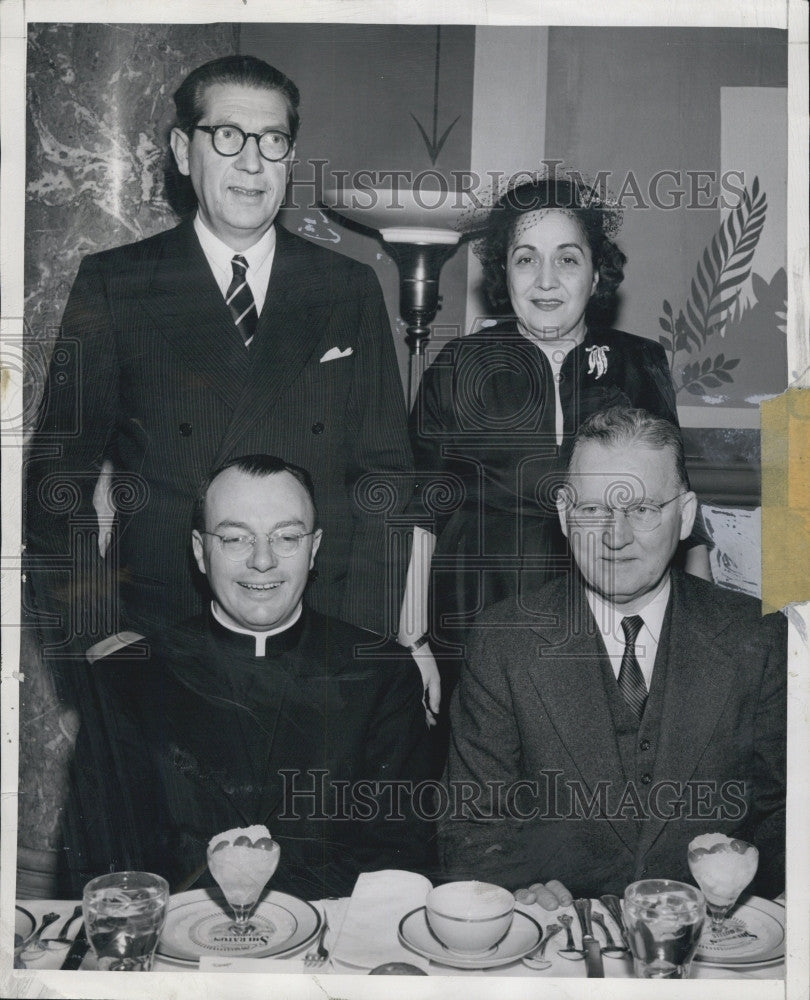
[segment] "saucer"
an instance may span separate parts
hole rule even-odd
[[[433,934],[427,922],[426,910],[424,906],[411,911],[403,917],[399,924],[398,935],[401,943],[418,954],[435,962],[461,969],[485,969],[510,964],[519,960],[538,946],[542,936],[542,930],[534,919],[520,911],[515,909],[513,922],[506,936],[496,945],[481,953],[471,954],[454,951],[441,944]]]
[[[785,909],[779,904],[753,895],[745,902],[733,909],[727,919],[727,932],[717,939],[712,936],[709,917],[707,917],[695,957],[702,964],[723,967],[739,967],[760,965],[784,960],[785,950]]]
[[[250,921],[253,930],[243,935],[234,934],[230,929],[232,921],[230,911],[223,897],[215,890],[200,889],[177,894],[170,899],[166,920],[156,952],[164,959],[185,964],[197,964],[201,956],[261,958],[282,956],[303,947],[317,935],[321,925],[320,913],[309,903],[285,893],[271,891],[259,902]]]

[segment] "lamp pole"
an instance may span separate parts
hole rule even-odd
[[[400,277],[400,313],[406,324],[406,341],[410,350],[408,380],[408,404],[412,408],[425,366],[424,347],[430,335],[430,325],[439,307],[439,275],[444,262],[454,253],[461,235],[451,230],[433,230],[403,227],[396,229],[381,229],[380,233],[397,265]]]

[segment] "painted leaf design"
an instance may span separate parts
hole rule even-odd
[[[750,190],[745,188],[739,203],[723,220],[698,260],[685,307],[680,313],[673,329],[661,318],[661,328],[673,334],[675,352],[701,350],[710,337],[720,332],[741,313],[740,292],[751,271],[751,264],[762,233],[767,212],[767,198],[759,183],[759,177],[754,177]],[[719,354],[714,362],[709,358],[683,369],[682,387],[695,394],[701,394],[700,383],[712,388],[734,379],[727,373],[739,364],[739,359],[726,360],[724,354]],[[774,292],[758,275],[751,278],[754,293],[761,302]],[[664,299],[663,310],[667,317],[673,317],[672,305]]]

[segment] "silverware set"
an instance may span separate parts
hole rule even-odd
[[[556,916],[556,922],[548,924],[537,948],[523,959],[524,964],[533,969],[545,969],[551,966],[551,961],[545,958],[546,947],[551,939],[564,930],[566,937],[563,947],[558,950],[557,954],[571,961],[586,961],[589,977],[603,977],[601,956],[622,958],[630,955],[619,897],[605,894],[599,901],[605,912],[594,909],[590,899],[579,899],[574,901],[574,908],[582,934],[582,947],[577,947],[572,928],[574,917],[566,912]],[[605,913],[610,917],[619,933],[618,941],[605,919]],[[604,946],[597,939],[593,930],[594,926],[599,928],[605,940]]]

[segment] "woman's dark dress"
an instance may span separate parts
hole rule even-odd
[[[639,407],[677,423],[675,394],[664,350],[653,341],[612,329],[588,330],[583,342],[567,354],[560,372],[560,394],[564,423],[563,445],[557,445],[555,399],[552,369],[543,351],[520,335],[513,321],[448,343],[425,372],[410,420],[410,432],[420,484],[411,508],[415,521],[438,537],[431,571],[430,622],[438,653],[450,653],[455,644],[461,644],[482,607],[514,594],[522,605],[541,584],[570,565],[553,500],[553,486],[559,481],[567,444],[586,417],[617,403]],[[590,347],[606,348],[607,371],[589,370]]]

